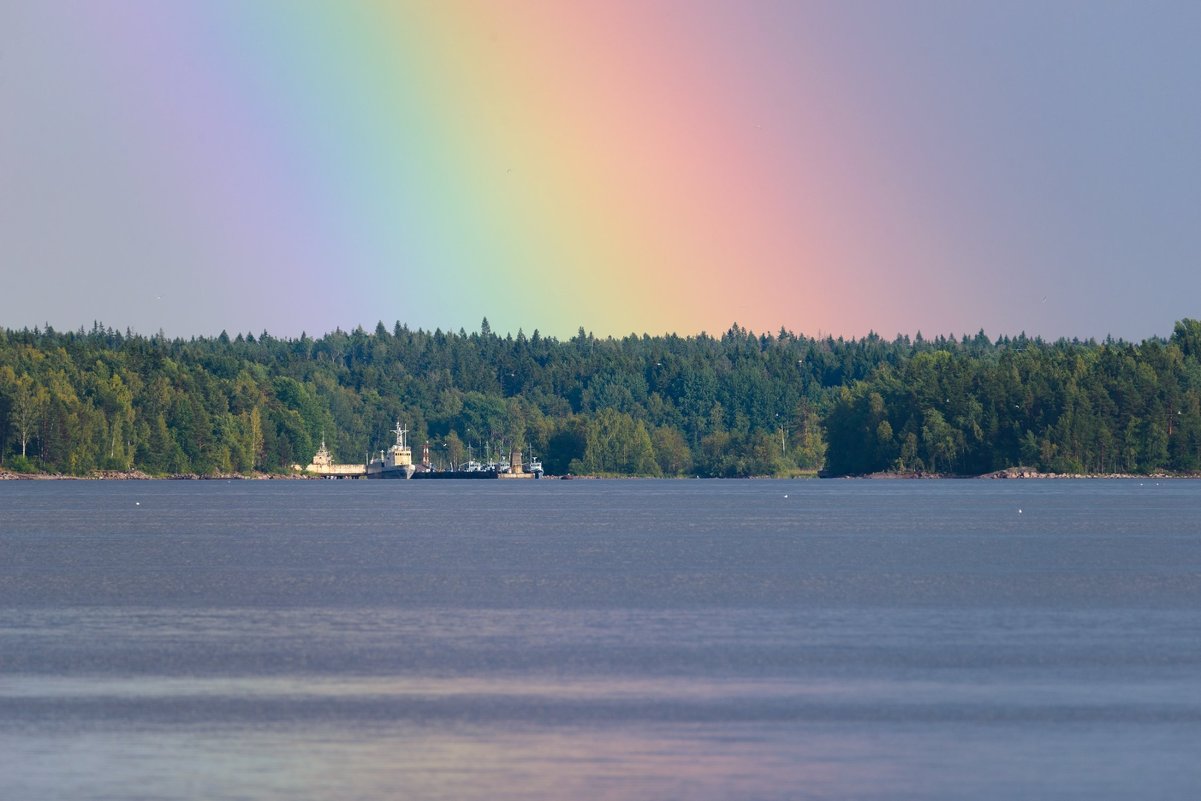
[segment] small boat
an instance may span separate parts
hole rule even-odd
[[[472,459],[460,465],[456,469],[447,471],[425,470],[418,472],[413,478],[430,480],[445,479],[537,479],[543,476],[541,463],[533,459],[527,465],[523,465],[520,451],[514,450],[511,454],[508,462],[499,461],[482,463]]]

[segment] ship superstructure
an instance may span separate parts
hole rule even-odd
[[[294,471],[313,474],[327,478],[359,478],[365,475],[365,467],[361,464],[343,464],[335,463],[331,453],[326,444],[323,431],[320,447],[309,466],[294,465]]]

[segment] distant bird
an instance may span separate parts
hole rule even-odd
[[[1042,299],[1042,303],[1044,303],[1044,305],[1047,301],[1047,296],[1043,296]]]

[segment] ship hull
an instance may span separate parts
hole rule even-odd
[[[414,475],[414,467],[411,467],[371,471],[370,468],[366,474],[366,479],[398,479],[403,480],[412,478]]]
[[[478,480],[497,479],[502,475],[496,471],[481,471],[427,471],[418,473],[414,475],[414,479],[461,479]]]
[[[518,479],[539,479],[542,475],[541,471],[537,472],[527,472],[515,473],[492,470],[462,471],[434,471],[430,470],[417,472],[412,478],[430,480],[436,479],[441,480],[461,479],[466,480],[478,480],[501,479],[507,480]]]

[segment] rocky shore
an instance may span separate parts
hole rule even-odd
[[[978,476],[983,479],[1144,479],[1197,478],[1197,474],[1183,474],[1159,472],[1147,474],[1109,473],[1063,473],[1041,472],[1033,468],[1025,467],[1013,467]]]
[[[1147,474],[1115,473],[1065,473],[1043,472],[1031,467],[1016,466],[980,475],[964,475],[924,472],[910,472],[888,471],[856,476],[848,476],[844,478],[854,478],[878,480],[968,479],[1140,479],[1162,479],[1201,478],[1201,474],[1193,473],[1174,473],[1158,472]]]
[[[247,475],[239,474],[215,474],[203,475],[191,473],[162,475],[154,476],[137,470],[129,471],[97,471],[82,476],[48,473],[17,473],[0,468],[0,480],[316,480],[321,477],[301,474],[279,474],[255,473]]]

